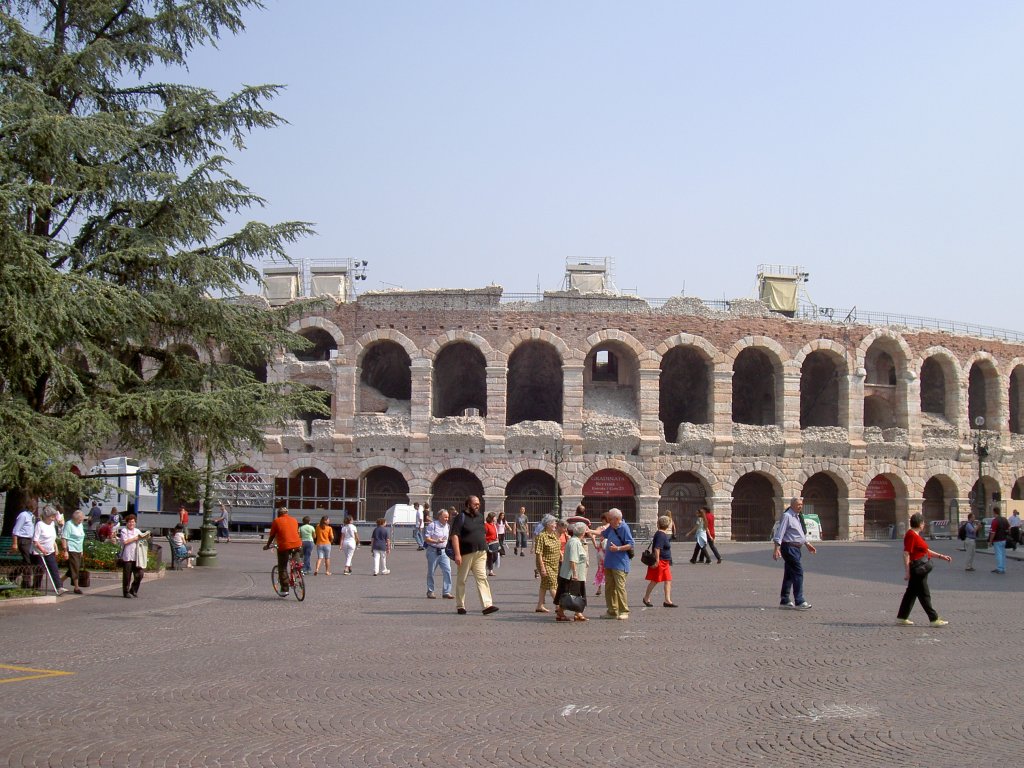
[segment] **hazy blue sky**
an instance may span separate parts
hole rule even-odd
[[[1024,236],[1024,76],[1024,2],[968,2],[522,2],[269,0],[266,11],[249,14],[247,34],[192,58],[190,78],[224,91],[240,83],[282,82],[288,89],[272,105],[291,125],[253,137],[234,170],[271,204],[255,218],[312,220],[320,233],[292,250],[298,258],[359,258],[371,262],[363,290],[395,285],[409,288],[503,286],[510,292],[559,288],[566,259],[613,257],[617,285],[651,298],[684,294],[715,299],[752,295],[758,263],[801,264],[810,274],[810,296],[820,305],[899,311],[1024,330],[1019,314]]]

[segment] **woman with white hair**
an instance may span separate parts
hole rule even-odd
[[[588,528],[585,522],[578,522],[569,526],[571,536],[566,544],[560,569],[555,600],[557,621],[570,621],[569,617],[564,614],[567,609],[563,607],[563,596],[570,595],[582,599],[582,607],[575,612],[574,621],[587,621],[584,611],[586,606],[586,592],[585,585],[587,576],[588,554],[585,538]]]
[[[536,565],[540,578],[540,583],[537,606],[534,612],[543,613],[550,612],[544,605],[546,593],[550,593],[553,599],[556,591],[561,553],[560,541],[556,531],[557,518],[550,514],[546,514],[540,522],[542,528],[539,534],[535,536],[534,547],[536,558]]]

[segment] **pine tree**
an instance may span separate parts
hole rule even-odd
[[[243,31],[242,11],[261,4],[255,0],[0,0],[0,490],[8,490],[5,532],[26,497],[75,498],[89,485],[71,472],[71,461],[107,447],[148,458],[181,488],[197,487],[208,464],[224,463],[248,446],[261,447],[263,428],[302,411],[324,410],[318,394],[262,380],[257,371],[276,351],[303,343],[285,329],[300,307],[275,310],[242,296],[245,283],[260,279],[254,262],[262,258],[284,258],[286,246],[311,231],[306,222],[248,223],[225,235],[228,219],[264,202],[229,174],[228,146],[241,149],[249,131],[277,127],[282,119],[265,108],[278,86],[245,86],[224,98],[205,88],[148,79],[185,65],[190,51]]]

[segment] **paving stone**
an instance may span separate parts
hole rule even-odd
[[[372,577],[368,550],[358,552],[355,575],[308,578],[306,602],[275,597],[270,584],[271,555],[250,542],[220,546],[219,567],[176,572],[143,583],[140,599],[125,601],[116,590],[60,599],[57,605],[6,609],[0,616],[1,664],[74,672],[69,676],[9,682],[1,686],[0,723],[6,766],[437,766],[709,766],[720,765],[855,766],[1013,764],[1024,743],[1024,732],[1013,672],[1024,615],[1019,609],[1024,563],[1011,560],[1004,578],[980,570],[966,574],[954,541],[932,545],[954,556],[954,564],[938,563],[930,578],[935,605],[951,625],[933,630],[918,607],[913,628],[893,625],[904,584],[898,543],[826,543],[805,559],[810,612],[777,609],[782,570],[766,545],[724,544],[724,565],[675,565],[673,589],[677,610],[662,609],[660,587],[650,609],[640,604],[645,585],[639,565],[629,577],[630,621],[561,624],[533,611],[538,587],[531,558],[508,558],[490,583],[501,612],[485,618],[471,588],[465,617],[456,616],[453,601],[425,600],[423,553],[402,547],[392,555],[391,576]],[[603,597],[591,597],[590,617],[603,611]]]

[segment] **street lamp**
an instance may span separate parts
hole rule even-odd
[[[974,421],[976,428],[973,441],[973,450],[978,460],[978,492],[975,500],[976,514],[979,523],[983,522],[985,515],[985,490],[983,476],[983,461],[989,454],[988,440],[982,431],[986,420],[983,416],[977,416]]]
[[[555,496],[552,510],[555,517],[561,519],[560,488],[558,479],[559,475],[559,466],[565,460],[565,456],[571,452],[571,446],[565,446],[560,438],[556,438],[554,442],[554,446],[552,451],[544,451],[551,454],[554,467]]]

